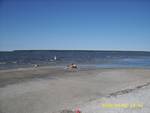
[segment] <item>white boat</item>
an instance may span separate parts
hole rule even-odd
[[[58,57],[54,56],[54,60],[57,60],[57,58]]]

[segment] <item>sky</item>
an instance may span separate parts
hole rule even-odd
[[[52,50],[113,50],[121,50],[150,51],[150,0],[0,0],[0,51],[23,50]]]

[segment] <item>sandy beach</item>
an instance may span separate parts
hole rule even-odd
[[[137,90],[135,90],[131,92],[119,95],[116,94],[115,96],[107,97],[100,98],[94,101],[88,103],[81,107],[80,106],[80,110],[84,113],[149,113],[150,109],[150,101],[149,103],[150,95],[150,86],[145,86]]]
[[[1,70],[0,73],[0,113],[60,113],[62,110],[67,109],[72,110],[77,108],[81,109],[83,113],[102,113],[102,111],[109,113],[117,113],[114,111],[109,109],[105,109],[101,107],[99,107],[101,103],[108,102],[120,102],[123,104],[129,100],[133,103],[138,101],[144,104],[148,97],[149,89],[150,89],[149,85],[150,81],[150,70],[148,69],[88,69],[81,69],[77,71],[68,71],[61,68],[38,67],[40,68],[30,68],[6,70]],[[132,110],[136,113],[145,113],[139,110],[137,111]],[[123,111],[123,109],[119,108],[123,112],[120,113],[127,113],[127,110]],[[146,103],[148,107],[150,104]],[[132,97],[136,97],[131,100]],[[102,98],[106,98],[103,100],[102,102]],[[144,94],[145,96],[146,99],[144,99]]]

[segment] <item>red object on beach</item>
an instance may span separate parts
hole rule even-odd
[[[81,113],[81,112],[78,108],[76,111],[75,109],[75,113]]]

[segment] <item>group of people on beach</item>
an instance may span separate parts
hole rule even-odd
[[[76,64],[72,63],[72,64],[67,65],[67,69],[71,70],[74,69],[78,69],[78,66]],[[34,68],[36,68],[40,66],[39,64],[34,64]]]

